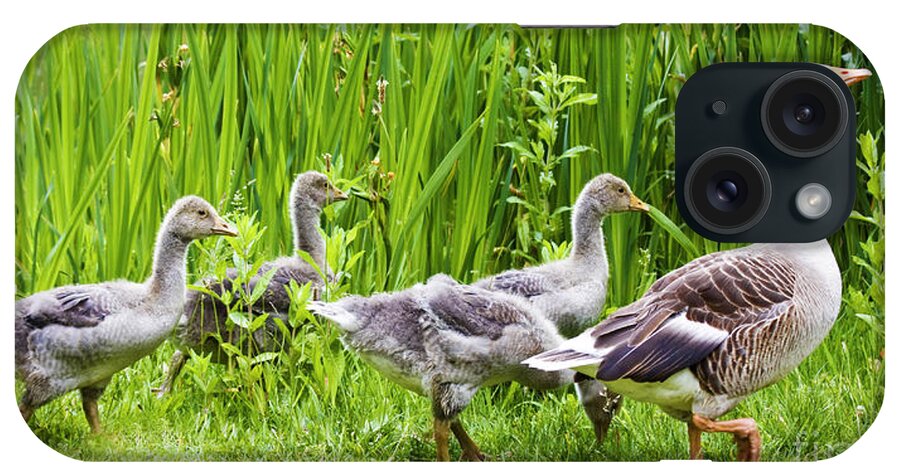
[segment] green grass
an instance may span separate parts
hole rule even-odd
[[[699,254],[730,246],[704,240],[685,226],[674,205],[674,102],[684,79],[705,65],[723,61],[809,61],[848,66],[870,66],[857,49],[837,33],[807,25],[627,25],[612,29],[523,30],[513,26],[98,25],[72,28],[50,41],[25,69],[16,96],[16,297],[58,285],[124,278],[141,281],[149,272],[156,229],[170,203],[185,193],[203,195],[244,228],[252,214],[261,230],[242,257],[256,262],[292,251],[286,199],[293,175],[306,169],[321,169],[359,197],[325,211],[331,265],[348,273],[336,292],[369,293],[403,288],[441,271],[465,281],[564,252],[570,237],[567,209],[588,179],[603,171],[617,173],[654,209],[652,217],[630,214],[612,217],[604,223],[612,273],[607,308],[631,302],[656,278]],[[189,363],[170,398],[151,398],[173,349],[170,343],[116,376],[100,404],[105,434],[90,436],[75,393],[40,408],[30,425],[50,447],[78,459],[426,460],[434,457],[428,402],[390,383],[339,346],[333,329],[313,322],[294,335],[293,351],[251,369]],[[846,449],[868,428],[880,408],[884,390],[883,94],[876,78],[853,88],[857,100],[860,172],[856,214],[831,241],[843,273],[846,305],[826,342],[785,380],[751,397],[729,415],[756,417],[763,432],[764,460],[820,460]],[[651,406],[629,401],[615,420],[609,441],[598,447],[570,388],[539,394],[512,384],[481,391],[462,418],[485,452],[500,460],[649,460],[687,457],[685,427]],[[223,270],[234,254],[223,240],[209,240],[191,248],[188,263],[191,281]],[[727,460],[735,456],[729,437],[712,434],[704,443],[709,458]],[[573,89],[543,87],[554,68]],[[569,97],[581,98],[570,106],[547,107],[540,101]],[[557,127],[540,128],[548,117]]]
[[[158,401],[149,390],[160,383],[163,365],[174,348],[166,343],[159,351],[118,375],[99,404],[106,429],[103,435],[90,435],[75,392],[40,410],[31,426],[40,439],[63,454],[87,460],[216,460],[397,461],[434,459],[434,446],[430,435],[431,419],[427,401],[391,383],[352,355],[334,402],[328,404],[311,391],[292,392],[280,389],[271,394],[263,412],[259,412],[230,389],[208,394],[190,382],[190,367],[169,397]],[[883,394],[883,366],[866,326],[842,316],[827,342],[800,367],[783,381],[754,395],[725,417],[754,416],[763,432],[763,455],[765,460],[814,460],[834,456],[853,444],[876,417]],[[481,390],[461,419],[485,452],[498,461],[573,461],[686,459],[687,455],[687,428],[649,404],[627,401],[614,421],[608,440],[601,446],[594,441],[592,430],[571,389],[540,393],[514,385]],[[728,435],[704,436],[706,456],[718,460],[734,460],[734,447]],[[452,443],[451,456],[459,457],[459,447]],[[223,373],[225,369],[215,366],[209,371]]]

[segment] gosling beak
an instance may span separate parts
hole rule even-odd
[[[869,70],[864,68],[858,69],[850,69],[830,66],[826,66],[841,77],[847,86],[860,82],[872,76],[872,72]]]
[[[219,235],[230,236],[234,237],[238,235],[237,229],[233,226],[220,219],[217,219],[215,225],[211,227],[211,231],[212,235]]]
[[[633,211],[638,211],[648,213],[650,210],[649,206],[635,195],[631,193],[630,200],[628,210]]]
[[[331,195],[332,202],[342,201],[347,200],[349,196],[338,188],[332,186]]]

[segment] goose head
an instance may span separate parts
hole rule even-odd
[[[189,241],[216,235],[237,236],[237,232],[234,226],[230,225],[221,218],[213,206],[203,199],[196,196],[187,196],[178,200],[171,208],[165,220],[167,229],[183,241]]]
[[[339,201],[347,200],[348,196],[343,192],[332,184],[324,174],[316,171],[308,171],[297,176],[293,184],[290,197],[291,203],[293,209],[304,208],[311,208],[319,210],[332,203]]]
[[[649,206],[637,197],[631,190],[628,184],[622,179],[606,172],[594,178],[586,185],[579,196],[575,206],[585,211],[590,211],[592,215],[603,217],[613,213],[633,211],[649,212]]]

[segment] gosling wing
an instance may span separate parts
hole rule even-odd
[[[132,288],[140,286],[134,283],[118,282],[92,285],[67,286],[35,294],[16,302],[16,316],[33,329],[40,329],[50,325],[57,325],[71,327],[94,327],[111,314],[136,304],[135,299],[128,299],[129,296],[138,294],[120,292],[122,287]]]
[[[529,298],[546,293],[552,289],[552,282],[551,284],[545,275],[524,270],[510,270],[497,275],[486,278],[476,283],[477,286],[491,290],[500,291]]]

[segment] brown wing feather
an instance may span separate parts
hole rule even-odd
[[[790,263],[776,255],[762,255],[739,250],[704,256],[659,279],[640,300],[619,310],[593,329],[591,335],[595,340],[595,348],[604,350],[605,358],[598,370],[598,378],[609,380],[628,378],[638,381],[661,381],[680,370],[697,364],[722,345],[737,328],[759,324],[784,315],[789,309],[794,290],[795,276]],[[684,324],[683,318],[697,325]]]

